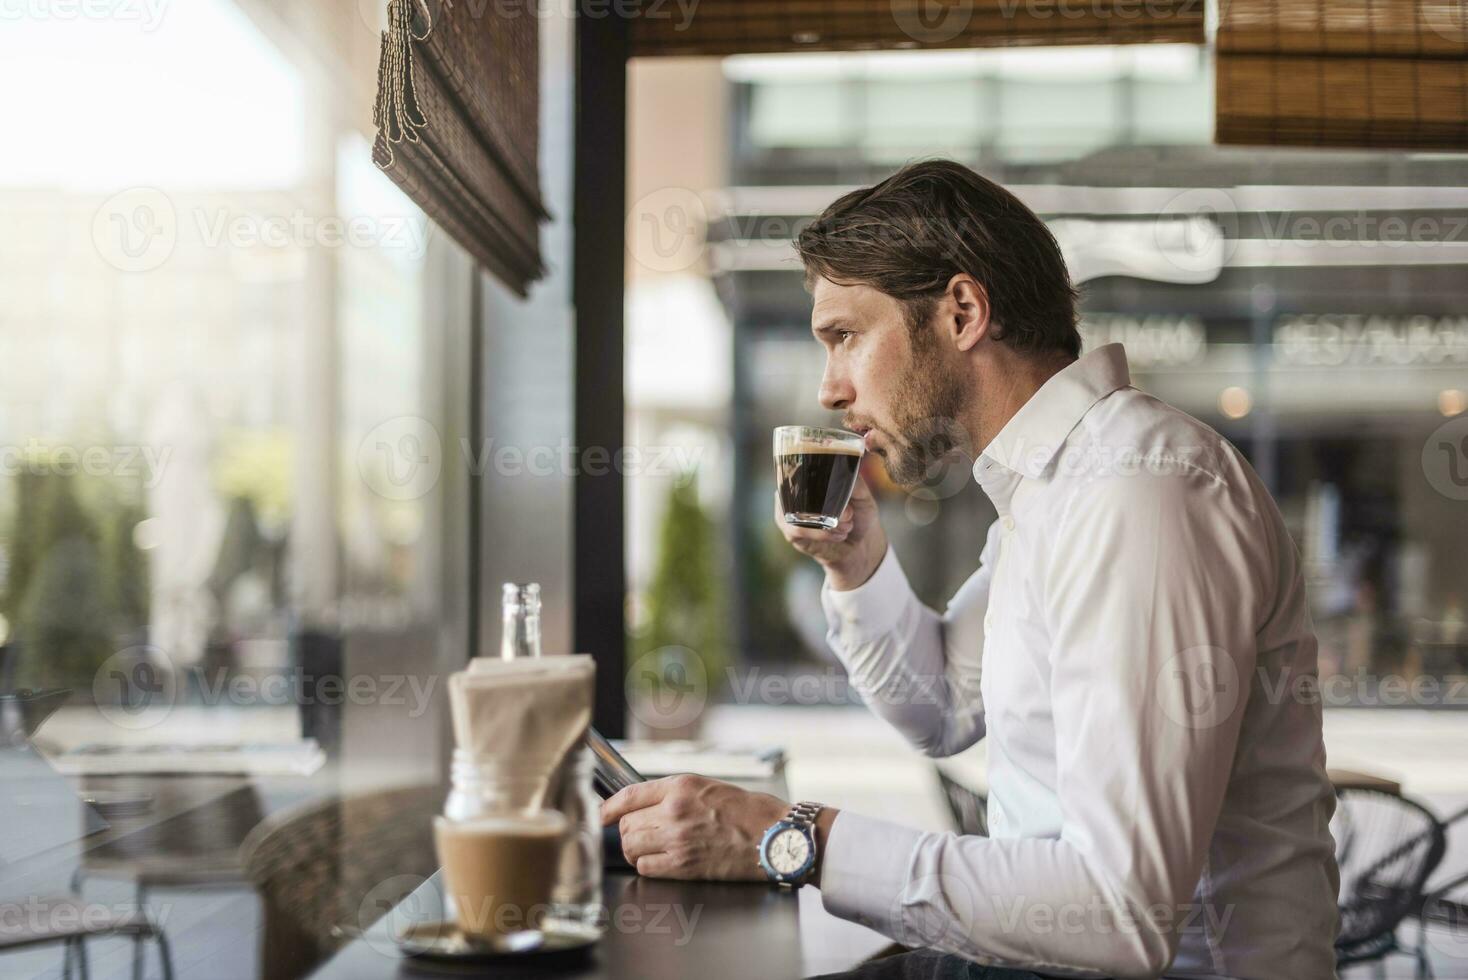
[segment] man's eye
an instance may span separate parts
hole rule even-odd
[[[844,343],[849,337],[854,336],[854,331],[840,330],[837,331],[838,343]]]

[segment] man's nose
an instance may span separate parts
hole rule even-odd
[[[849,407],[854,400],[854,393],[849,383],[827,371],[823,377],[818,396],[821,405],[828,410],[841,411]]]

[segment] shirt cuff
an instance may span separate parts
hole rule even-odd
[[[832,635],[846,644],[858,645],[869,643],[894,629],[902,613],[915,598],[891,545],[871,577],[859,587],[846,591],[833,590],[828,576],[822,588],[822,602]]]
[[[925,832],[841,810],[836,816],[826,842],[819,885],[825,910],[838,917],[856,922],[890,937],[902,936],[904,921],[904,896],[910,877],[914,850]]]

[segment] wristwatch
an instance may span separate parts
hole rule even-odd
[[[817,854],[815,824],[818,814],[825,808],[822,803],[800,802],[793,805],[786,817],[778,821],[767,830],[757,848],[760,866],[771,882],[796,888],[806,882],[815,866]]]

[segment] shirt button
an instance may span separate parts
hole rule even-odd
[[[994,615],[992,611],[986,611],[983,621],[983,623],[986,634],[992,631]]]
[[[1016,525],[1016,524],[1012,516],[1005,515],[1002,519],[1002,526],[1007,531],[1013,531]]]

